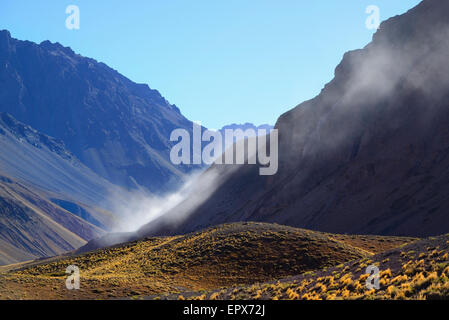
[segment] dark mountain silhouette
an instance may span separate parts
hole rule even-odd
[[[279,172],[273,176],[259,176],[257,166],[243,165],[232,171],[229,166],[215,165],[208,170],[220,174],[230,171],[221,181],[221,185],[210,198],[190,211],[189,199],[161,218],[143,227],[140,235],[183,233],[226,222],[239,221],[266,221],[327,232],[423,236],[449,232],[447,209],[449,205],[449,65],[446,60],[449,54],[449,2],[444,0],[425,0],[407,13],[384,21],[370,43],[364,49],[348,52],[335,70],[335,77],[315,99],[305,102],[280,117],[274,127],[279,130]]]
[[[171,131],[179,127],[192,132],[192,123],[184,117],[176,106],[168,103],[158,91],[150,89],[147,85],[134,83],[106,65],[74,53],[71,49],[56,43],[45,41],[40,44],[13,39],[8,31],[0,31],[0,111],[7,112],[18,120],[27,124],[39,131],[63,141],[68,149],[86,165],[95,172],[113,183],[133,189],[143,187],[152,192],[159,193],[168,189],[180,181],[183,175],[191,170],[191,166],[174,166],[169,159],[170,148],[172,144],[169,140]]]

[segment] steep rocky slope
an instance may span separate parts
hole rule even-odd
[[[13,263],[61,254],[79,247],[86,243],[86,241],[97,237],[106,231],[63,209],[49,201],[44,194],[32,188],[5,176],[0,175],[0,265]]]
[[[114,194],[125,193],[123,190],[97,175],[78,160],[65,146],[63,142],[42,133],[29,126],[18,121],[10,115],[5,113],[0,113],[0,172],[16,179],[32,184],[43,191],[53,193],[54,198],[63,197],[94,206],[107,208],[109,199]]]
[[[219,223],[234,221],[266,221],[328,232],[423,236],[449,232],[447,213],[449,201],[449,66],[446,61],[449,53],[449,2],[442,0],[425,0],[406,13],[383,22],[370,43],[365,48],[347,53],[335,71],[335,77],[316,98],[303,103],[280,117],[275,126],[279,131],[279,172],[273,176],[259,176],[258,167],[246,165],[230,172],[212,196],[194,209],[187,213],[189,199],[166,216],[183,214],[184,219],[173,224],[171,219],[160,219],[142,228],[142,234],[172,234],[187,232]],[[221,173],[230,168],[216,165],[209,170]]]
[[[107,211],[112,205],[111,199],[125,201],[126,192],[97,175],[84,165],[71,153],[67,150],[62,142],[39,132],[32,128],[18,121],[8,114],[0,113],[0,265],[54,255],[78,248],[88,241],[101,235],[120,224],[120,217]]]
[[[170,133],[177,128],[182,128],[192,132],[192,123],[184,117],[176,106],[170,104],[155,90],[150,89],[147,85],[135,83],[104,64],[77,54],[70,49],[59,44],[47,41],[37,44],[27,41],[20,41],[11,37],[9,32],[0,30],[0,111],[7,112],[18,120],[27,124],[39,131],[63,141],[68,149],[87,166],[101,176],[116,184],[133,189],[143,187],[152,192],[158,193],[168,189],[180,181],[185,173],[189,172],[192,168],[188,166],[174,166],[169,159],[170,145]]]

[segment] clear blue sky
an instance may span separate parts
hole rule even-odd
[[[420,2],[419,0],[324,0],[318,1],[284,0],[280,1],[268,0],[119,0],[38,0],[0,0],[0,29],[7,29],[18,39],[39,42],[47,39],[73,48],[76,52],[107,64],[134,81],[147,84],[157,90],[172,103],[176,104],[188,119],[201,121],[208,128],[220,128],[225,124],[249,122],[274,124],[278,116],[303,101],[314,97],[333,76],[334,69],[346,51],[363,47],[371,40],[373,32],[365,27],[366,14],[365,10],[368,5],[376,5],[380,8],[381,20],[403,13]],[[81,19],[80,30],[68,30],[65,26],[66,15],[65,10],[71,3],[79,6]]]

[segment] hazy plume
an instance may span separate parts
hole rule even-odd
[[[143,191],[137,191],[129,194],[126,202],[122,201],[115,203],[114,212],[117,212],[122,218],[121,225],[117,227],[115,231],[125,232],[134,231],[143,225],[159,219],[188,198],[195,201],[190,201],[188,206],[184,206],[181,213],[168,215],[166,219],[179,219],[186,215],[209,196],[215,190],[218,185],[217,176],[211,172],[196,172],[184,178],[184,182],[179,189],[161,196],[152,195]]]

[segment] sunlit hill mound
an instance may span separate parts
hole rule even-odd
[[[219,226],[182,236],[150,238],[75,256],[64,256],[6,267],[0,275],[0,298],[51,299],[68,299],[137,297],[175,294],[187,291],[213,290],[219,288],[273,280],[333,266],[356,259],[367,258],[377,252],[393,248],[413,240],[409,238],[334,235],[278,225],[261,223],[233,223]],[[70,291],[65,288],[66,268],[70,265],[76,265],[80,268],[81,289]]]

